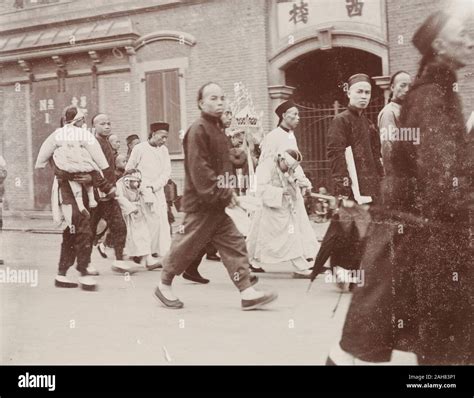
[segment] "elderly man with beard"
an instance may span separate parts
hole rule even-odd
[[[355,289],[353,299],[347,315],[340,343],[331,350],[327,364],[361,364],[389,362],[393,349],[416,353],[419,365],[460,365],[473,364],[473,317],[472,268],[473,248],[472,244],[473,180],[473,143],[466,130],[460,100],[455,88],[457,83],[456,72],[471,61],[474,43],[469,35],[464,21],[443,11],[438,11],[429,16],[413,36],[413,43],[422,55],[418,77],[406,98],[401,112],[400,123],[403,128],[420,129],[420,142],[396,141],[392,143],[391,166],[382,188],[384,203],[379,216],[374,211],[367,247],[362,260],[362,270],[366,272],[366,285]]]

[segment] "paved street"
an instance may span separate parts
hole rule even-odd
[[[472,143],[474,135],[474,1],[462,0],[310,0],[208,0],[204,1],[146,0],[0,0],[0,114],[0,313],[0,365],[180,365],[325,365],[329,353],[336,364],[363,364],[358,358],[386,357],[379,352],[393,346],[416,350],[426,363],[471,363],[469,318],[465,307],[471,300],[467,267],[472,241],[472,179]],[[94,246],[90,266],[99,271],[97,291],[56,288],[62,229],[53,225],[51,210],[58,210],[72,224],[66,235],[61,264],[68,262],[68,246],[85,246],[80,235],[91,221],[94,235],[108,224],[120,259],[127,231],[130,254],[169,250],[166,206],[174,204],[176,220],[171,233],[187,230],[182,243],[187,251],[190,233],[207,243],[206,229],[220,218],[200,217],[199,212],[218,211],[236,200],[246,209],[261,208],[258,227],[245,234],[257,245],[251,256],[267,260],[317,256],[317,249],[303,247],[322,240],[330,223],[320,223],[323,213],[340,223],[326,241],[341,255],[317,280],[295,279],[292,263],[264,264],[256,289],[278,292],[279,298],[262,309],[243,312],[240,293],[222,263],[204,259],[198,271],[211,282],[204,286],[176,276],[172,291],[185,305],[179,310],[167,308],[153,295],[163,270],[149,271],[125,257],[139,271],[131,275],[112,272],[115,256],[111,248],[104,260]],[[230,225],[220,225],[222,257],[235,258],[231,245],[239,245]],[[394,351],[389,365],[416,365],[415,354]],[[340,291],[335,280],[367,286],[354,294]],[[340,368],[335,368],[341,388],[356,391],[363,380],[348,381],[340,376]],[[352,353],[335,352],[350,308],[343,347]],[[78,283],[80,274],[73,266],[66,277]],[[183,211],[198,213],[183,226]],[[248,221],[237,208],[235,223]],[[256,292],[249,288],[242,296],[253,299]],[[360,270],[339,270],[356,262]],[[414,373],[408,377],[420,383],[423,375]]]
[[[38,270],[38,283],[36,287],[11,283],[1,283],[0,325],[1,341],[0,363],[8,364],[324,364],[329,346],[338,339],[350,299],[350,294],[343,294],[334,318],[332,313],[340,295],[334,285],[325,283],[322,275],[316,280],[310,292],[306,293],[309,281],[291,279],[291,266],[281,266],[261,276],[259,286],[277,289],[280,298],[266,310],[243,312],[240,308],[240,298],[221,263],[206,261],[201,267],[203,275],[211,279],[210,285],[197,285],[180,278],[176,278],[175,291],[185,304],[183,310],[170,310],[162,307],[152,296],[153,289],[159,279],[160,271],[142,271],[128,278],[111,272],[109,259],[102,259],[95,249],[92,264],[101,272],[99,292],[87,292],[77,289],[56,289],[53,284],[61,235],[48,233],[36,233],[7,230],[3,232],[5,264],[1,268]],[[70,271],[72,277],[77,278],[76,269]]]

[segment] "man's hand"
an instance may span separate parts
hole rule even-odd
[[[283,192],[283,196],[287,198],[288,199],[294,198],[296,194],[296,192],[294,188],[290,185],[288,185]]]
[[[131,211],[130,214],[134,218],[139,215],[139,205],[135,203],[132,203],[132,204],[134,208],[135,209]]]
[[[237,195],[233,191],[231,201],[228,206],[230,208],[232,208],[236,206],[239,206],[239,200]]]
[[[137,207],[136,209],[131,212],[130,215],[132,219],[136,221],[139,217],[139,211]]]
[[[84,173],[78,175],[73,178],[73,181],[83,184],[92,184],[92,176],[88,173]]]

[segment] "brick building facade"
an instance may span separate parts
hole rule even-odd
[[[59,123],[59,115],[66,104],[75,103],[87,110],[89,117],[100,110],[110,116],[113,133],[119,135],[125,152],[125,136],[135,133],[146,139],[149,122],[165,118],[172,124],[169,145],[173,166],[173,178],[182,188],[183,178],[183,158],[179,135],[197,117],[196,94],[199,85],[211,80],[220,82],[231,99],[235,82],[242,82],[251,90],[255,107],[264,113],[263,125],[268,131],[274,124],[273,108],[292,93],[297,99],[316,101],[309,89],[305,98],[301,93],[306,83],[325,79],[308,68],[292,75],[301,77],[294,85],[289,71],[305,60],[318,63],[321,57],[342,57],[346,67],[334,66],[335,83],[347,78],[344,73],[371,71],[382,94],[387,85],[387,75],[401,68],[415,73],[419,56],[410,43],[414,30],[430,12],[446,2],[422,0],[366,0],[360,13],[345,0],[280,1],[276,0],[147,0],[136,1],[102,0],[88,2],[77,0],[5,0],[0,6],[0,101],[2,116],[0,127],[0,151],[8,165],[9,177],[6,181],[6,201],[10,209],[48,209],[51,171],[33,171],[36,154],[42,141]],[[459,88],[467,109],[473,109],[471,67],[463,70]],[[300,143],[312,143],[323,148],[325,128],[322,124],[317,130],[298,131]],[[325,149],[316,153],[302,148],[309,168],[324,163]],[[366,60],[358,64],[354,51]],[[321,84],[320,97],[329,96]],[[400,45],[400,35],[405,38]]]

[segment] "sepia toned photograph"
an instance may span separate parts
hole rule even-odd
[[[20,391],[61,391],[59,369],[68,365],[156,365],[284,365],[313,372],[350,373],[370,364],[382,372],[387,366],[401,372],[387,388],[453,393],[466,390],[466,380],[455,372],[474,363],[474,0],[0,0],[0,371],[16,371],[12,385]]]

